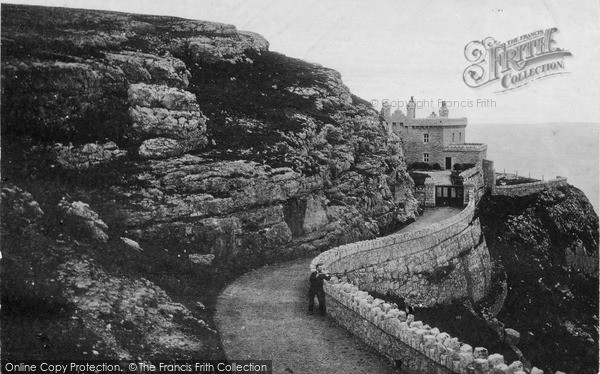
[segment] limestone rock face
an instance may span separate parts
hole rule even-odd
[[[38,203],[29,192],[25,191],[18,187],[13,185],[5,185],[2,189],[0,197],[2,206],[2,226],[5,227],[15,228],[19,230],[33,224],[37,224],[44,214]]]
[[[136,82],[150,82],[183,88],[187,87],[189,83],[189,73],[184,62],[177,58],[156,56],[152,54],[126,51],[118,53],[108,53],[104,55],[111,65],[120,68],[128,80]]]
[[[206,63],[216,63],[222,61],[226,61],[234,64],[238,62],[253,62],[245,55],[245,51],[252,50],[259,53],[268,50],[269,44],[263,37],[258,34],[250,32],[240,32],[235,39],[228,37],[196,37],[188,39],[188,48],[194,61]]]
[[[598,245],[599,241],[598,216],[584,194],[575,187],[565,186],[521,197],[489,196],[483,199],[480,205],[481,221],[492,259],[501,266],[506,275],[507,293],[504,305],[497,316],[499,320],[519,332],[506,330],[506,339],[517,344],[525,357],[545,372],[558,369],[575,372],[598,371],[598,361],[591,358],[598,346],[597,322],[598,310]],[[561,341],[558,345],[545,343]]]
[[[67,144],[72,141],[75,146],[96,142],[104,143],[108,140],[118,141],[118,135],[126,130],[128,119],[126,113],[126,86],[123,72],[119,69],[111,66],[100,60],[88,60],[76,57],[67,62],[54,60],[46,61],[28,58],[16,58],[8,57],[2,61],[2,80],[3,96],[12,97],[12,102],[3,107],[3,127],[22,134],[33,133],[37,137],[46,137],[57,143]]]
[[[61,265],[58,271],[57,281],[65,285],[64,293],[79,309],[84,323],[91,329],[96,331],[101,339],[118,352],[121,359],[134,359],[131,352],[118,346],[115,337],[119,330],[134,330],[143,337],[148,354],[155,354],[174,349],[189,351],[197,351],[203,348],[201,342],[179,330],[175,322],[180,321],[194,325],[201,329],[207,329],[206,323],[195,318],[184,305],[173,302],[164,291],[145,279],[134,280],[114,277],[103,270],[94,266],[92,262],[85,258],[71,260]]]
[[[190,254],[189,257],[190,261],[196,264],[207,265],[211,265],[211,264],[215,257],[213,254],[202,255],[198,254]]]
[[[124,157],[128,152],[120,149],[115,143],[111,141],[104,144],[90,143],[84,145],[80,147],[75,147],[71,145],[66,146],[59,143],[54,145],[52,149],[55,154],[56,160],[59,165],[67,169],[74,169],[78,170],[85,169],[99,165],[109,163],[117,159]]]
[[[85,357],[97,356],[130,361],[140,356],[149,357],[164,356],[190,358],[208,349],[196,333],[215,336],[215,332],[205,321],[194,316],[190,310],[182,304],[174,302],[162,288],[145,278],[117,275],[97,264],[97,260],[88,254],[82,255],[86,248],[47,237],[33,228],[26,235],[12,236],[3,235],[3,272],[2,293],[11,303],[2,307],[9,309],[15,305],[26,306],[16,318],[11,314],[2,318],[4,323],[26,323],[20,334],[21,339],[31,336],[44,342],[44,348],[39,344],[27,344],[29,352],[48,355],[50,349],[53,358],[67,359],[73,355],[73,350],[63,351],[63,345],[68,344]],[[45,315],[42,328],[30,321],[27,317],[38,309]],[[17,338],[12,327],[10,332],[3,328],[3,333]],[[59,319],[48,317],[55,314],[61,315]],[[100,244],[105,250],[110,250],[106,244]],[[75,342],[69,339],[75,334]],[[15,354],[14,348],[8,354]]]
[[[103,187],[94,207],[111,227],[120,228],[147,249],[149,242],[169,246],[194,246],[198,254],[215,254],[214,264],[233,266],[255,266],[275,259],[290,258],[341,243],[377,236],[414,217],[418,209],[398,138],[389,138],[376,113],[367,102],[353,96],[336,71],[269,52],[268,42],[258,34],[237,31],[233,26],[200,21],[88,11],[47,9],[31,8],[28,14],[39,21],[48,33],[23,33],[19,6],[5,6],[4,34],[6,38],[2,66],[4,97],[11,98],[3,106],[3,128],[8,129],[7,136],[25,143],[23,149],[52,142],[54,162],[61,168],[85,173],[75,179]],[[20,46],[36,46],[34,55],[21,56]],[[34,170],[49,161],[34,157],[28,162]],[[99,34],[91,20],[107,25]],[[57,44],[65,56],[56,58]]]
[[[310,196],[306,201],[305,219],[303,223],[303,230],[305,233],[309,233],[319,229],[323,226],[328,223],[326,208],[326,200],[315,196]]]
[[[147,158],[164,158],[184,153],[186,150],[186,148],[180,141],[172,139],[160,137],[161,138],[154,138],[144,141],[139,148],[138,152],[140,156]]]
[[[199,150],[207,144],[206,131],[206,119],[200,111],[193,94],[189,92],[165,86],[152,86],[144,84],[134,84],[129,87],[128,92],[130,106],[129,113],[132,120],[132,131],[135,136],[141,139],[148,137],[154,137],[143,142],[138,152],[141,156],[149,158],[161,158],[179,155],[192,150]]]
[[[130,105],[135,106],[146,107],[153,108],[151,107],[163,108],[168,110],[191,111],[195,111],[199,110],[195,96],[190,92],[175,88],[163,85],[150,85],[142,83],[137,83],[130,86],[128,90],[128,98]]]
[[[145,295],[135,295],[133,284],[151,288],[138,275],[127,285],[105,279],[103,273],[116,272],[144,271],[153,269],[152,277],[170,292],[183,292],[212,286],[232,275],[276,261],[311,255],[340,244],[376,237],[414,218],[418,210],[399,139],[388,136],[371,104],[351,94],[336,71],[271,52],[267,41],[259,35],[237,30],[234,26],[194,20],[83,10],[2,5],[2,154],[3,177],[19,186],[48,185],[35,191],[41,206],[55,209],[70,233],[60,241],[76,239],[86,253],[97,253],[97,258],[84,259],[68,256],[61,271],[84,274],[79,282],[66,275],[63,280],[81,292],[97,287],[122,287],[128,298],[137,299],[135,308],[113,297],[108,308],[95,290],[77,301],[76,308],[94,316],[98,310],[135,310],[126,326],[150,335],[155,334],[138,322]],[[151,347],[185,341],[169,335],[164,324],[163,339],[141,339]],[[137,250],[119,237],[136,241],[144,251]],[[57,209],[59,199],[67,194],[76,202],[64,200]],[[50,227],[49,232],[63,232],[59,227]],[[177,311],[164,313],[187,318]],[[201,278],[194,285],[190,277]],[[150,314],[158,313],[154,304]]]

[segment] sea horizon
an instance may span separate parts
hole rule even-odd
[[[567,177],[569,184],[583,191],[597,213],[599,212],[600,198],[600,156],[599,152],[600,122],[540,122],[536,123],[472,123],[467,126],[466,142],[487,143],[487,159],[494,161],[495,170],[499,172],[516,173],[520,175],[537,179],[549,180],[560,176]]]

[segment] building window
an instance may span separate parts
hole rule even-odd
[[[423,142],[425,143],[429,143],[429,134],[423,134]]]
[[[424,153],[423,156],[423,162],[429,162],[429,153]]]
[[[452,142],[456,141],[455,140],[455,134],[453,131],[452,136]]]
[[[459,141],[462,141],[462,132],[459,132]]]

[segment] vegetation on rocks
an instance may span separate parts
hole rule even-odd
[[[224,358],[212,318],[216,293],[233,277],[264,264],[311,255],[334,246],[383,235],[414,219],[418,209],[399,139],[385,131],[377,112],[365,101],[351,94],[336,71],[268,51],[268,42],[256,34],[237,30],[234,26],[168,17],[2,4],[2,101],[1,106],[2,244],[2,357],[19,358]],[[549,371],[597,372],[598,325],[598,218],[582,193],[572,187],[564,187],[520,198],[485,195],[478,213],[496,270],[498,294],[508,290],[501,311],[492,300],[488,306],[500,321],[522,333],[519,347],[532,363]],[[473,316],[479,322],[488,317],[470,303],[459,303],[444,312]],[[443,269],[427,275],[436,280],[444,276]]]
[[[372,294],[389,302],[397,303],[401,309],[408,308],[415,318],[450,334],[475,347],[480,346],[503,355],[506,361],[521,360],[527,368],[538,367],[549,373],[596,373],[598,369],[597,353],[598,349],[598,217],[584,194],[573,186],[567,186],[522,197],[484,195],[477,211],[493,263],[492,286],[487,296],[478,302],[466,298],[453,300],[450,304],[427,307],[407,304],[405,299],[389,295]]]
[[[569,186],[550,190],[523,197],[486,196],[480,207],[480,217],[492,259],[505,271],[508,291],[504,305],[497,316],[498,320],[522,333],[519,347],[528,359],[546,372],[562,371],[568,373],[598,373],[598,348],[598,217],[584,194],[576,188]]]
[[[336,71],[268,51],[268,42],[255,33],[238,31],[234,26],[166,17],[2,4],[2,168],[3,196],[2,200],[3,274],[3,353],[9,357],[137,357],[188,357],[223,358],[212,320],[213,297],[226,281],[242,272],[272,262],[311,255],[335,245],[378,236],[414,219],[418,207],[411,191],[413,183],[407,173],[399,139],[388,137],[375,110],[366,102],[351,94]],[[28,345],[38,341],[37,332],[46,337],[40,349],[27,354]],[[20,310],[39,310],[35,316]],[[32,323],[41,330],[29,329]]]

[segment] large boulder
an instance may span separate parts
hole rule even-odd
[[[92,210],[88,204],[80,201],[70,202],[63,198],[57,206],[63,215],[63,228],[70,234],[79,239],[100,242],[107,242],[108,236],[105,232],[108,228],[96,212]]]

